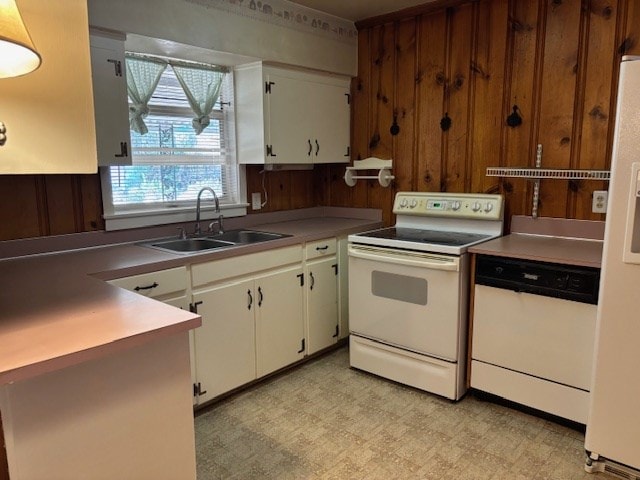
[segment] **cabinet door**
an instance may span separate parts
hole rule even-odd
[[[349,162],[350,158],[349,152],[350,140],[350,119],[349,90],[348,86],[339,86],[320,83],[314,83],[311,100],[313,103],[310,107],[313,137],[313,163],[334,163]]]
[[[312,163],[313,148],[310,130],[310,121],[311,117],[309,107],[311,99],[309,82],[270,73],[265,77],[270,86],[270,93],[265,93],[267,106],[265,119],[268,142],[271,149],[271,155],[267,152],[266,163],[291,164]]]
[[[129,128],[124,45],[124,40],[95,36],[91,36],[91,58],[97,147],[98,155],[98,162],[99,166],[118,165],[131,165],[130,146],[130,133]]]
[[[314,353],[336,343],[338,338],[338,332],[337,269],[337,261],[335,256],[318,261],[307,263],[307,308],[308,330],[308,354]]]
[[[198,305],[198,312],[202,317],[202,326],[195,330],[195,359],[197,383],[201,383],[198,403],[202,403],[248,382],[256,378],[255,355],[254,311],[256,304],[253,289],[253,279],[226,284],[193,294],[193,302]]]
[[[256,290],[256,299],[258,306],[256,313],[256,342],[257,370],[258,378],[297,361],[305,356],[305,350],[303,308],[303,288],[300,280],[303,273],[301,265],[260,277],[255,280]]]

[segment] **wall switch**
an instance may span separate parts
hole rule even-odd
[[[262,208],[261,193],[259,192],[254,192],[256,193],[252,193],[252,209],[254,210],[258,210]]]
[[[592,213],[606,213],[608,197],[608,191],[597,190],[593,192],[592,203]]]

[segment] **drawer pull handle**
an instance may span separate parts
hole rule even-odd
[[[316,250],[319,251],[323,251],[328,250],[328,245],[326,245],[322,247],[316,247]]]
[[[156,282],[153,283],[153,284],[146,286],[136,286],[134,289],[135,291],[148,290],[158,287],[160,285]]]

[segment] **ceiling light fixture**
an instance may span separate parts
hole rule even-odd
[[[20,76],[32,72],[40,66],[41,62],[41,58],[37,51],[25,26],[17,6],[15,0],[0,0],[0,78],[6,78]]]

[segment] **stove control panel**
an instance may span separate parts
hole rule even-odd
[[[394,214],[403,215],[430,216],[456,218],[469,218],[489,220],[501,220],[503,213],[503,199],[502,195],[482,194],[471,194],[432,192],[397,192],[393,209]]]

